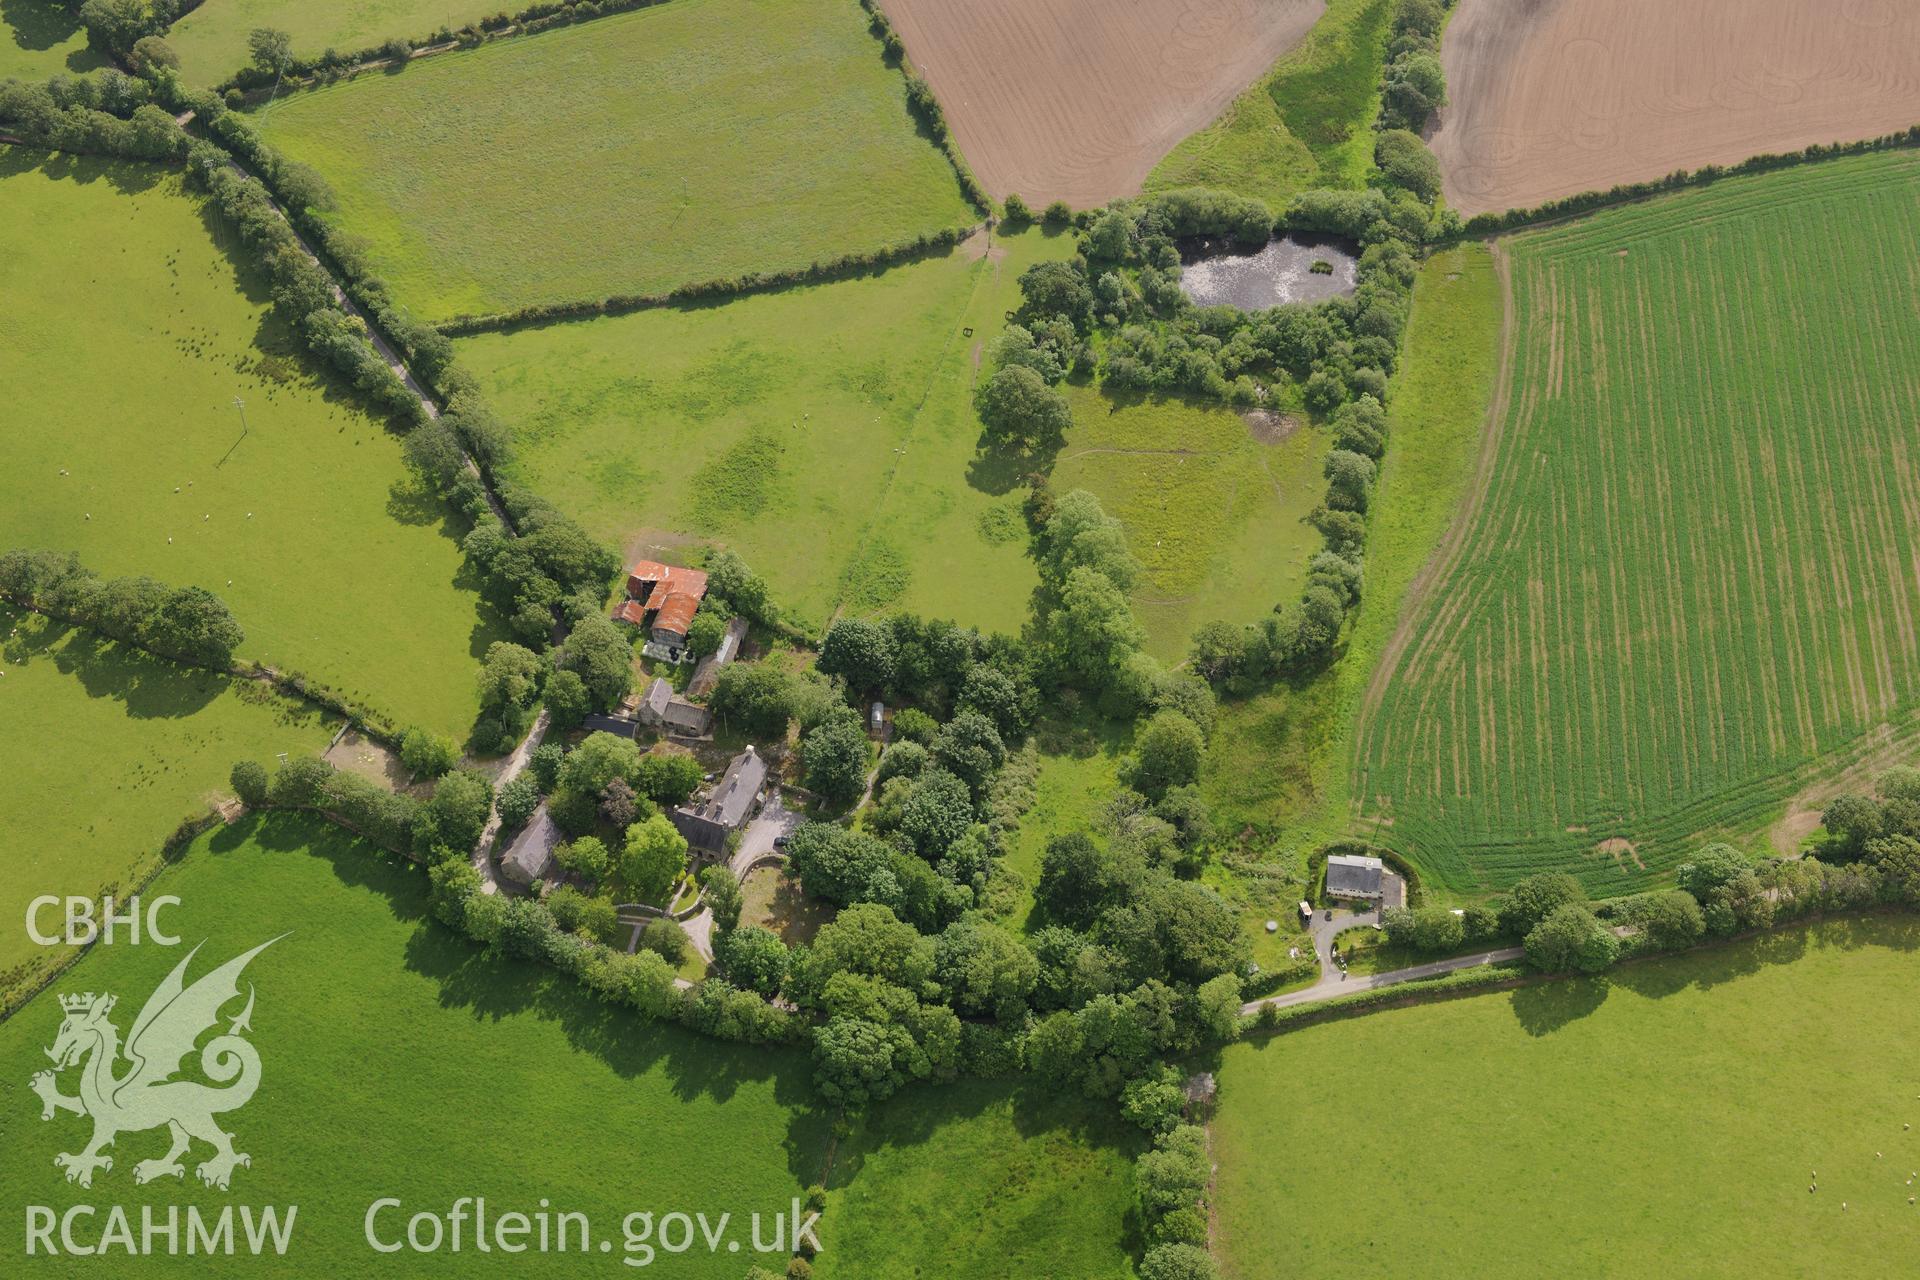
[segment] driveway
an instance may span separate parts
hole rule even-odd
[[[737,878],[743,879],[754,862],[769,855],[784,856],[775,846],[775,841],[795,828],[802,820],[802,815],[785,808],[776,787],[758,813],[742,830],[738,848],[727,863]],[[681,923],[694,949],[711,964],[713,960],[713,918],[710,909],[704,909]],[[634,950],[644,921],[622,920],[633,925],[633,942],[627,949]]]
[[[765,802],[761,810],[744,828],[738,849],[728,862],[735,875],[744,878],[746,871],[756,859],[773,854],[785,855],[774,846],[777,839],[790,833],[802,822],[802,815],[785,808],[777,788]]]

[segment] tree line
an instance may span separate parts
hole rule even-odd
[[[898,67],[906,78],[907,105],[917,121],[929,134],[953,167],[963,196],[982,215],[992,214],[991,198],[972,173],[953,137],[942,108],[930,85],[908,67],[905,46],[877,0],[859,0],[868,17],[870,29],[881,43],[888,65]]]
[[[946,250],[965,239],[977,229],[970,225],[923,232],[890,245],[868,250],[856,250],[828,260],[785,269],[747,272],[739,275],[689,283],[656,293],[611,295],[604,298],[529,304],[506,312],[456,316],[436,326],[440,335],[463,336],[479,332],[508,331],[564,320],[627,313],[779,290],[802,284],[819,283],[870,274]]]
[[[201,587],[172,587],[142,575],[104,579],[85,568],[75,554],[16,549],[0,554],[0,597],[176,662],[226,673],[233,670],[235,652],[246,636],[224,601]]]
[[[1693,170],[1677,170],[1661,178],[1635,183],[1617,184],[1610,188],[1579,193],[1526,208],[1478,214],[1466,221],[1452,237],[1483,236],[1567,218],[1607,206],[1634,202],[1676,190],[1709,185],[1725,177],[1767,172],[1847,156],[1920,147],[1920,124],[1899,131],[1859,141],[1811,145],[1797,152],[1763,153],[1730,165],[1709,164]]]

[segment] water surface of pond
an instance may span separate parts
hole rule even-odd
[[[1273,239],[1257,252],[1221,252],[1202,242],[1187,253],[1180,283],[1184,293],[1197,306],[1228,305],[1248,312],[1293,302],[1315,302],[1354,291],[1357,281],[1357,257],[1346,242],[1294,233]],[[1312,271],[1315,263],[1324,263],[1332,270]]]

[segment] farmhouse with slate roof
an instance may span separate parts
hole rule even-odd
[[[745,825],[757,810],[767,778],[767,765],[751,745],[734,759],[708,798],[696,806],[683,806],[674,810],[670,816],[674,825],[687,840],[691,850],[712,854],[724,853],[728,836]]]

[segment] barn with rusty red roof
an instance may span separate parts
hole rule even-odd
[[[627,581],[627,598],[614,613],[615,618],[646,629],[650,650],[658,649],[656,655],[678,661],[684,654],[688,629],[706,593],[708,577],[704,571],[642,559],[632,566]]]

